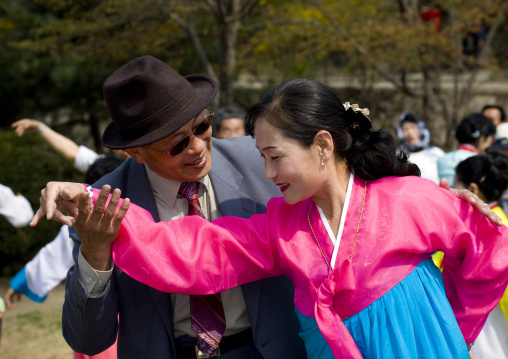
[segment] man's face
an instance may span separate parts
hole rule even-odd
[[[498,126],[501,122],[501,112],[496,108],[489,108],[484,111],[483,110],[483,115],[490,118],[495,126]]]
[[[245,131],[244,122],[241,118],[230,118],[229,119],[225,119],[221,121],[220,129],[216,135],[217,138],[222,139],[233,137],[245,136],[246,135]]]
[[[182,182],[191,182],[199,180],[209,173],[211,166],[211,127],[201,135],[197,135],[191,134],[196,127],[203,122],[205,115],[203,111],[199,115],[192,119],[171,135],[148,146],[127,149],[127,151],[138,163],[142,164],[146,163],[152,171],[165,178]],[[189,144],[182,152],[174,156],[161,152],[166,152],[187,136],[189,136]]]

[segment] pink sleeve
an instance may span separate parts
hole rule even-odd
[[[508,282],[508,229],[504,226],[500,227],[492,223],[475,209],[464,201],[457,199],[454,194],[447,193],[441,198],[434,198],[433,216],[441,218],[436,220],[442,227],[428,236],[433,250],[440,250],[444,252],[443,269],[443,275],[447,297],[455,314],[460,328],[467,343],[474,341],[481,330],[490,311],[497,305],[506,289]],[[443,206],[438,205],[443,200]]]
[[[255,215],[248,219],[233,217],[223,217],[210,223],[198,216],[188,216],[169,222],[155,222],[149,212],[131,203],[113,246],[113,260],[115,265],[131,277],[160,291],[188,294],[207,294],[216,293],[249,282],[281,274],[277,257],[277,243],[270,239],[267,229],[267,215],[263,214]],[[100,191],[94,189],[94,201]]]

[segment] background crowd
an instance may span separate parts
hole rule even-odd
[[[0,152],[8,153],[0,187],[0,230],[14,241],[0,240],[0,262],[3,275],[9,278],[10,289],[0,297],[0,340],[2,332],[2,311],[16,311],[16,304],[23,296],[42,305],[52,289],[64,281],[75,262],[74,244],[67,227],[45,222],[30,230],[27,226],[38,203],[38,193],[28,192],[52,179],[94,183],[132,157],[123,149],[104,149],[100,141],[105,123],[110,121],[103,99],[102,83],[118,66],[143,53],[154,54],[182,73],[205,73],[219,82],[219,89],[210,107],[213,112],[212,135],[217,139],[246,136],[244,117],[250,106],[258,100],[266,88],[287,78],[308,77],[332,84],[335,90],[374,110],[373,124],[390,130],[398,142],[399,151],[407,154],[410,161],[418,165],[422,177],[438,184],[445,177],[453,188],[466,188],[485,202],[508,226],[508,124],[505,113],[506,103],[501,91],[495,96],[488,90],[472,100],[476,83],[487,72],[493,81],[503,77],[506,64],[506,5],[503,1],[489,0],[468,3],[431,1],[403,2],[374,2],[361,6],[353,1],[273,3],[255,1],[177,2],[170,4],[156,0],[139,3],[107,1],[82,4],[5,1],[0,7],[0,53],[0,79],[1,137]],[[508,358],[508,299],[506,295],[490,315],[470,354],[474,358]],[[117,358],[115,343],[107,350],[92,357]],[[393,84],[393,90],[385,91],[371,85],[383,81]],[[245,329],[242,320],[250,309],[242,308],[242,313],[238,314],[240,333]],[[442,252],[434,255],[435,264],[442,269]],[[362,22],[373,17],[379,15],[375,24]],[[452,82],[456,85],[448,92],[443,89]],[[85,354],[74,352],[75,358],[87,358]],[[176,300],[158,297],[158,302]],[[402,41],[401,34],[412,40]],[[4,319],[4,332],[9,329]],[[342,41],[327,41],[325,37]]]

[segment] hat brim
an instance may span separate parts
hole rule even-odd
[[[212,102],[217,92],[217,86],[211,78],[201,75],[189,75],[184,77],[189,81],[195,92],[195,96],[191,104],[179,113],[177,117],[167,121],[163,121],[168,114],[167,111],[162,111],[156,115],[162,120],[163,125],[157,127],[140,136],[133,139],[127,139],[122,136],[113,123],[110,123],[106,128],[102,137],[102,144],[106,147],[112,149],[124,149],[145,146],[165,138],[171,135],[184,125],[190,120],[196,116]]]

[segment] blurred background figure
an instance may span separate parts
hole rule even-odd
[[[74,263],[72,256],[73,241],[69,236],[69,228],[63,224],[54,240],[44,246],[33,259],[28,262],[16,275],[10,282],[10,287],[5,295],[5,301],[8,309],[12,309],[16,307],[16,302],[20,301],[23,294],[33,301],[40,303],[45,301],[49,292],[64,280],[68,270]]]
[[[472,156],[461,162],[456,166],[455,183],[455,187],[468,189],[489,205],[494,212],[499,215],[502,220],[504,225],[508,227],[508,219],[498,203],[502,193],[508,188],[508,156],[498,150],[488,148],[485,155]],[[506,292],[500,302],[489,315],[487,320],[482,330],[476,340],[471,351],[475,359],[508,359],[508,295]]]
[[[495,141],[492,143],[491,147],[494,148],[498,149],[502,151],[506,154],[508,155],[508,123],[502,123],[496,127]]]
[[[35,302],[41,303],[45,301],[49,292],[62,282],[65,279],[69,269],[75,264],[72,254],[74,244],[69,235],[69,228],[63,224],[54,240],[46,245],[14,276],[10,282],[10,286],[5,296],[5,300],[8,309],[12,309],[16,307],[16,302],[20,301],[23,294]],[[91,184],[95,182],[105,175],[113,171],[125,161],[111,154],[109,154],[104,157],[98,158],[88,169],[85,176],[85,183]],[[92,358],[95,359],[114,359],[117,357],[116,352],[116,343],[102,353],[91,357],[78,353],[74,353],[74,359],[80,359]]]
[[[70,139],[58,133],[40,121],[29,119],[22,119],[11,124],[19,137],[26,135],[24,134],[36,133],[40,134],[47,142],[51,147],[65,158],[73,163],[76,168],[82,172],[85,173],[91,164],[95,162],[97,159],[106,156],[103,154],[99,154],[85,146],[79,145]],[[126,152],[119,150],[115,150],[114,153],[117,157],[124,159],[129,157]]]
[[[1,336],[2,328],[3,314],[5,311],[5,304],[4,300],[0,297],[0,345],[1,343]]]
[[[34,215],[33,210],[28,200],[20,194],[15,194],[10,187],[0,184],[0,215],[4,216],[11,225],[17,228],[25,227],[31,220]]]
[[[489,118],[479,113],[473,113],[463,118],[463,119],[456,128],[455,135],[459,143],[457,150],[449,152],[442,156],[438,161],[438,172],[439,178],[446,178],[452,187],[454,185],[455,166],[459,163],[467,158],[477,154],[484,154],[486,149],[494,142],[496,132],[496,128]]]
[[[433,23],[436,31],[439,32],[441,29],[441,24],[443,15],[443,11],[440,5],[433,2],[431,2],[427,5],[422,7],[420,13],[420,17],[423,21]]]
[[[491,119],[494,125],[497,126],[506,121],[506,115],[504,110],[501,106],[493,105],[487,105],[483,107],[482,112],[483,115]]]
[[[491,148],[497,149],[508,155],[508,123],[504,122],[497,126],[496,129],[495,142],[491,146]],[[508,213],[508,188],[503,193],[498,201],[498,203],[501,207],[505,213]]]
[[[0,215],[4,216],[11,225],[17,228],[20,228],[28,225],[34,215],[33,210],[28,200],[20,194],[16,194],[8,187],[0,184]],[[5,301],[0,296],[0,338],[1,340],[1,335],[3,316],[5,309]]]
[[[430,145],[430,133],[423,121],[407,111],[402,114],[397,127],[397,132],[400,143],[401,150],[405,152],[409,155],[409,160],[417,165],[420,169],[421,173],[421,177],[431,180],[438,184],[440,179],[438,175],[437,160],[445,154],[441,149]]]
[[[213,122],[214,122],[213,134],[216,138],[223,139],[233,137],[245,136],[246,134],[245,130],[244,123],[245,112],[238,108],[234,106],[225,106],[218,109],[214,114]]]

